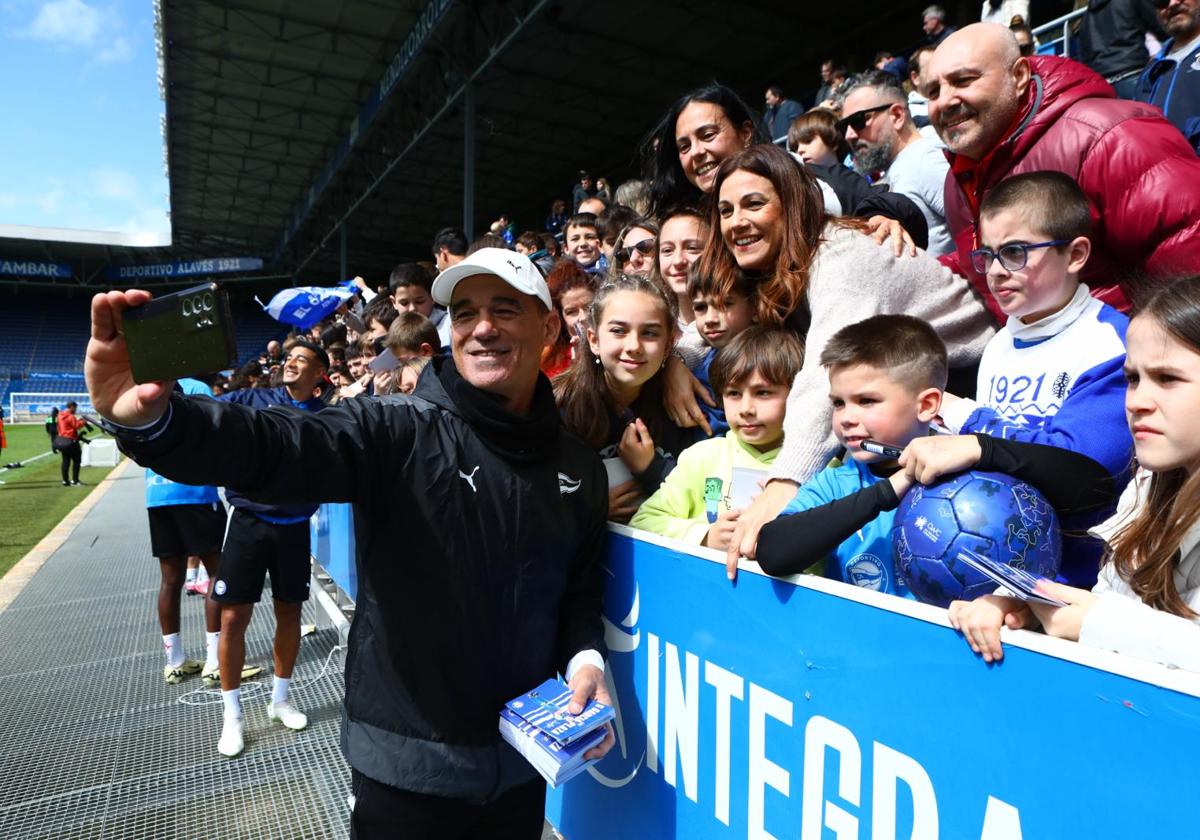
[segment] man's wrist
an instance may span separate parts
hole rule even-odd
[[[173,414],[173,406],[169,401],[166,410],[163,415],[148,424],[137,426],[127,426],[115,423],[107,418],[101,417],[101,426],[106,431],[122,440],[137,443],[144,443],[152,441],[159,437],[166,429]]]

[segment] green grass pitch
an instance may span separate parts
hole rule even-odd
[[[12,462],[27,461],[25,466],[0,472],[0,525],[0,577],[4,574],[48,533],[81,501],[87,496],[112,468],[105,467],[84,467],[79,475],[83,486],[61,486],[60,457],[54,453],[28,463],[31,458],[50,451],[50,442],[42,424],[5,425],[7,445],[0,453],[0,468]]]

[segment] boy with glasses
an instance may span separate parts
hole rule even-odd
[[[1123,486],[1132,456],[1132,441],[1125,422],[1123,370],[1127,317],[1092,296],[1079,277],[1091,251],[1091,212],[1088,200],[1074,180],[1059,172],[1030,172],[1007,179],[987,193],[980,208],[980,244],[971,254],[974,269],[986,276],[988,287],[1009,320],[984,349],[978,374],[977,401],[945,394],[940,415],[951,431],[1057,446],[1088,456],[1106,468]],[[1062,574],[1074,581],[1095,577],[1099,547],[1065,538]],[[1063,532],[1085,532],[1066,519]]]

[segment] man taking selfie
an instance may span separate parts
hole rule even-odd
[[[353,502],[355,509],[358,578],[357,609],[349,640],[342,748],[354,772],[353,838],[391,837],[402,824],[408,837],[540,837],[546,787],[531,765],[498,737],[498,714],[504,703],[560,671],[574,692],[575,713],[591,698],[610,702],[604,686],[600,570],[608,500],[606,473],[592,450],[561,428],[549,382],[539,371],[541,350],[558,335],[559,325],[545,281],[527,257],[504,249],[482,249],[437,277],[432,296],[451,311],[453,357],[436,359],[424,369],[413,394],[351,400],[317,414],[274,408],[261,411],[172,394],[168,383],[134,384],[127,349],[118,329],[121,311],[150,299],[146,291],[112,292],[95,296],[85,371],[95,407],[117,430],[121,445],[134,459],[175,480],[224,485],[263,503]],[[603,756],[615,742],[611,731],[587,757]]]

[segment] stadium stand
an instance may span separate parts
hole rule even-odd
[[[9,393],[31,392],[50,394],[78,394],[86,391],[83,378],[83,361],[89,328],[88,299],[47,295],[29,294],[9,297],[0,308],[0,333],[5,339],[0,345],[0,404],[7,409]],[[269,340],[282,338],[288,329],[266,316],[254,302],[235,302],[233,306],[239,363],[258,355]]]

